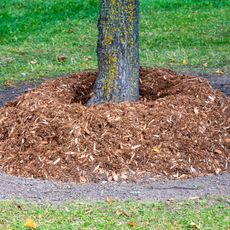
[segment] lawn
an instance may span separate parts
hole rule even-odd
[[[0,84],[9,84],[21,81],[27,81],[44,77],[61,75],[76,72],[81,70],[97,68],[96,52],[97,32],[97,20],[99,8],[98,0],[57,0],[53,1],[37,0],[0,0]],[[229,28],[228,23],[230,19],[230,5],[229,0],[141,0],[140,37],[140,43],[141,65],[148,66],[171,68],[180,71],[219,73],[230,74],[229,65],[230,61],[229,50]],[[63,62],[58,61],[60,56],[66,57]]]
[[[27,217],[32,219],[37,226],[37,230],[48,230],[53,229],[57,230],[78,229],[154,229],[158,230],[171,229],[183,229],[222,230],[227,229],[230,225],[230,208],[228,198],[220,198],[210,199],[206,199],[185,201],[181,202],[154,203],[140,202],[112,202],[112,200],[90,204],[88,203],[74,203],[67,205],[56,206],[46,205],[39,206],[39,205],[13,201],[6,201],[0,202],[0,229],[15,229],[19,230],[26,229],[25,225]]]

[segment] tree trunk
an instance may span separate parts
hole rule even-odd
[[[97,104],[108,102],[112,102],[116,103],[126,101],[134,101],[139,99],[139,56],[138,33],[139,9],[139,0],[100,0],[100,15],[98,23],[98,29],[99,33],[98,38],[97,52],[98,60],[98,75],[94,86],[92,98],[88,101],[88,105]]]

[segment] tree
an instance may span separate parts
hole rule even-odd
[[[98,22],[98,42],[97,46],[98,68],[98,75],[94,85],[93,94],[92,98],[88,101],[88,105],[104,103],[105,102],[112,102],[116,103],[126,101],[133,101],[138,100],[139,96],[139,49],[138,40],[139,32],[138,34],[139,14],[139,0],[100,0],[100,14]]]

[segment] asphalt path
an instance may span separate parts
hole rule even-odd
[[[116,200],[131,200],[154,201],[182,200],[204,198],[202,197],[219,196],[230,196],[230,173],[226,173],[221,175],[214,175],[183,180],[160,180],[152,182],[127,183],[123,182],[119,183],[115,182],[83,184],[65,183],[56,182],[41,180],[11,176],[1,173],[0,174],[0,200],[13,199],[17,199],[36,202],[37,203],[49,203],[53,204],[68,203],[75,200],[80,201],[104,201],[108,198]]]

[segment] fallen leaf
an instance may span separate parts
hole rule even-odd
[[[192,229],[200,229],[196,223],[192,222],[191,221],[190,225]]]
[[[22,209],[21,205],[17,204],[16,206],[18,209]]]
[[[214,72],[217,74],[224,74],[224,71],[219,69]]]
[[[63,55],[61,55],[57,57],[57,60],[60,62],[64,62],[66,59],[67,58]]]
[[[124,211],[123,214],[128,217],[131,217],[131,214],[126,211]]]
[[[13,82],[10,80],[5,80],[3,84],[4,84],[4,86],[12,87],[13,86]]]
[[[155,153],[160,153],[160,149],[156,146],[155,145],[152,149],[152,151],[157,152]]]
[[[168,58],[170,62],[175,62],[176,60],[174,58],[170,57]]]
[[[135,228],[137,227],[137,225],[133,220],[129,222],[129,226]]]
[[[136,209],[131,207],[129,208],[132,212],[137,213],[138,213]]]
[[[122,214],[122,211],[118,210],[117,209],[115,213],[118,217],[119,216]]]
[[[30,60],[30,64],[34,65],[38,63],[37,62],[36,60],[32,60],[31,62]]]
[[[107,197],[106,200],[107,203],[111,204],[115,201],[111,198]]]
[[[37,228],[36,224],[31,218],[27,218],[25,222],[26,229],[27,228],[32,229],[36,229]]]
[[[89,214],[93,212],[92,211],[90,208],[86,208],[85,210],[85,214]]]
[[[183,65],[187,65],[188,64],[186,60],[183,60],[182,63]]]
[[[86,56],[83,58],[87,61],[92,59],[92,57],[90,56]]]
[[[182,229],[182,226],[175,221],[174,221],[171,229]]]

